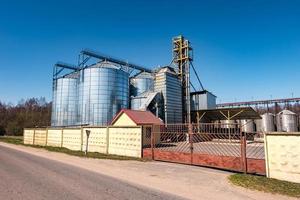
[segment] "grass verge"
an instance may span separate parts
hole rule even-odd
[[[279,194],[294,197],[300,198],[300,184],[298,183],[293,183],[291,182],[268,178],[261,176],[250,175],[242,174],[235,174],[228,177],[229,181],[234,184],[234,185],[239,186],[253,190],[256,190],[275,194]]]
[[[23,137],[7,136],[0,136],[0,142],[4,142],[18,145],[23,145]]]
[[[146,159],[123,156],[120,156],[116,155],[106,154],[95,152],[88,152],[86,156],[85,153],[81,151],[74,151],[66,148],[46,146],[28,145],[23,143],[23,139],[24,138],[20,137],[0,136],[0,142],[10,143],[13,144],[27,146],[35,148],[39,148],[47,150],[53,152],[65,153],[66,154],[81,157],[94,158],[98,159],[102,159],[121,160],[131,160],[146,161]]]

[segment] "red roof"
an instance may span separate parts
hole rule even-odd
[[[111,123],[112,126],[124,112],[132,121],[133,121],[138,125],[150,124],[154,124],[163,125],[163,121],[157,117],[149,111],[141,111],[125,109],[122,109],[114,118]]]

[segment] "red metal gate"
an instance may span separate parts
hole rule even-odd
[[[239,124],[223,124],[203,123],[201,124],[177,124],[171,125],[153,126],[152,129],[151,136],[146,138],[147,142],[143,142],[146,144],[143,149],[143,157],[155,160],[174,162],[195,165],[212,167],[235,171],[250,173],[265,174],[264,145],[258,133],[242,133]]]

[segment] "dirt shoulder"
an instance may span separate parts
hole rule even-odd
[[[223,171],[193,166],[184,165],[161,162],[122,161],[116,160],[108,160],[84,158],[72,156],[60,153],[52,152],[43,149],[39,149],[17,145],[9,144],[0,142],[0,145],[28,153],[33,155],[42,157],[78,167],[98,173],[113,177],[127,182],[144,186],[190,199],[228,199],[232,200],[239,199],[261,199],[265,200],[272,199],[294,199],[292,198],[278,195],[274,195],[261,192],[253,191],[233,186],[228,182],[227,178],[231,173]]]

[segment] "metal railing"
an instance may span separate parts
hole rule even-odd
[[[191,164],[193,164],[193,156],[220,158],[224,159],[239,160],[242,166],[241,169],[247,172],[247,159],[251,159],[264,160],[264,145],[261,133],[251,133],[243,132],[240,124],[236,123],[232,124],[210,123],[201,123],[199,124],[179,124],[157,125],[153,126],[152,129],[151,137],[146,139],[150,145],[143,147],[146,148],[151,149],[152,159],[155,159],[155,153],[168,153],[168,159],[171,160],[173,155],[178,160],[177,156],[187,155],[191,155]]]
[[[165,126],[163,125],[153,127],[153,137],[154,141],[153,148],[159,149],[165,151],[177,151],[181,152],[190,153],[192,147],[193,153],[208,154],[228,156],[240,156],[240,147],[241,133],[240,129],[237,124],[214,124],[204,123],[202,124],[174,124]]]

